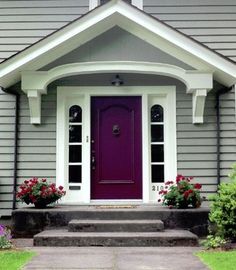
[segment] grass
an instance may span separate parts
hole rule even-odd
[[[203,262],[212,270],[235,270],[236,268],[236,250],[232,251],[202,251],[196,254],[201,260]]]
[[[24,251],[20,251],[14,250],[16,251],[9,250],[7,251],[0,251],[0,270],[20,270],[32,257],[36,255],[34,252]]]

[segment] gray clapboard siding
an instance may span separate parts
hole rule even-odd
[[[179,139],[184,138],[204,138],[202,139],[209,138],[214,138],[215,136],[215,131],[203,131],[199,133],[201,134],[195,133],[197,132],[193,132],[189,131],[191,132],[185,131],[187,132],[178,131],[177,134],[177,136]]]
[[[19,163],[23,162],[27,163],[28,162],[55,162],[55,155],[53,154],[44,154],[36,155],[38,154],[33,155],[29,154],[20,154],[18,157],[18,161]]]
[[[18,184],[22,183],[26,179],[34,177],[47,178],[55,182],[56,170],[56,90],[51,88],[48,92],[48,95],[42,96],[42,124],[36,126],[30,124],[29,110],[28,101],[27,97],[23,93],[20,97],[19,137],[18,154],[18,169],[17,173],[18,177]]]
[[[235,0],[224,0],[226,1],[218,0],[178,0],[167,0],[163,1],[157,0],[143,0],[146,5],[155,5],[155,4],[163,6],[203,6],[207,5],[208,6],[224,6],[235,5]]]
[[[89,0],[69,0],[65,1],[57,0],[52,1],[50,0],[43,0],[37,1],[30,0],[26,1],[0,1],[0,62],[41,39],[56,30],[60,28],[84,14],[88,12]]]
[[[235,120],[236,122],[235,101],[235,90],[233,90],[222,96],[221,97],[220,106],[220,110],[222,117],[222,119],[227,118],[230,120],[225,124],[226,121],[222,121],[221,124],[221,129],[222,131],[220,135],[221,137],[221,145],[220,150],[222,154],[221,157],[221,167],[225,170],[221,170],[221,174],[223,182],[224,181],[228,181],[227,176],[231,169],[232,164],[236,162],[236,125]]]
[[[47,162],[41,162],[37,161],[37,170],[41,170],[42,168],[43,172],[45,170],[54,170],[56,166],[56,163],[54,162],[45,161]],[[25,162],[21,161],[23,162],[19,162],[18,169],[21,170],[28,170],[32,169],[32,167],[36,164],[32,161],[31,163],[31,161]]]
[[[19,139],[38,139],[38,134],[34,132],[19,132],[18,135]],[[55,139],[56,141],[56,133],[48,132],[44,132],[42,133],[41,131],[40,138],[43,139]]]
[[[227,0],[223,1],[217,0],[210,0],[206,1],[202,0],[195,1],[183,0],[143,0],[144,6],[144,11],[175,28],[181,32],[188,35],[212,49],[234,61],[236,60],[236,2],[233,0]]]
[[[13,191],[12,186],[10,185],[2,185],[1,188],[2,193],[11,194]]]
[[[217,181],[216,176],[216,126],[215,121],[216,117],[215,106],[215,96],[210,92],[206,101],[206,107],[204,117],[204,124],[200,125],[192,125],[192,98],[184,99],[184,96],[187,96],[184,89],[178,89],[177,96],[177,163],[178,173],[188,176],[194,176],[194,181],[203,184],[202,193],[205,197],[216,191],[216,185]]]
[[[54,170],[47,169],[41,168],[36,168],[32,167],[29,169],[19,169],[18,172],[18,177],[24,177],[26,179],[34,177],[45,178],[50,177],[54,177],[54,181],[55,183],[55,178],[56,174],[55,167]]]
[[[6,185],[13,185],[13,178],[11,177],[3,177],[5,178],[1,177],[0,180],[0,184],[1,186]]]
[[[178,158],[179,164],[180,165],[182,164],[179,162],[183,162],[200,161],[202,162],[207,161],[215,161],[217,157],[216,153],[210,154],[212,153],[201,154],[195,153],[194,155],[190,153],[191,154],[185,153],[183,154],[178,154]]]
[[[14,157],[14,127],[15,121],[14,117],[15,113],[15,97],[11,95],[6,94],[0,89],[0,215],[10,215],[11,211],[12,203],[13,177]],[[8,192],[10,194],[4,194]]]

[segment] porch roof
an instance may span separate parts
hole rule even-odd
[[[218,54],[164,23],[156,19],[135,7],[128,4],[121,0],[113,0],[95,9],[64,27],[37,43],[17,54],[0,64],[0,86],[6,88],[21,80],[21,71],[33,71],[37,70],[65,54],[108,30],[114,26],[118,26],[133,34],[169,54],[192,66],[199,71],[212,73],[215,79],[226,86],[230,86],[234,84],[236,80],[236,71],[234,63]]]

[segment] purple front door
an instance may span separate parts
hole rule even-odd
[[[142,199],[142,145],[141,110],[141,97],[94,97],[91,102],[92,110],[92,124],[91,137],[92,141],[91,148],[91,199]]]

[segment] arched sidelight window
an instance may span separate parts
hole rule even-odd
[[[150,113],[151,127],[151,177],[152,183],[163,183],[164,181],[164,111],[162,106],[157,104],[156,104],[151,107]]]
[[[81,107],[77,105],[70,106],[69,113],[69,157],[68,176],[68,180],[69,184],[78,184],[82,182],[82,111]]]

